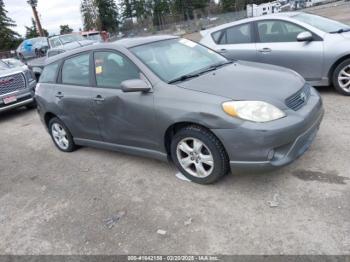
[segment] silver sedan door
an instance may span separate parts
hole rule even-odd
[[[213,33],[212,35],[213,39],[216,43],[216,50],[227,58],[230,59],[234,59],[252,61],[256,61],[257,57],[256,52],[255,40],[253,30],[252,23],[246,23],[244,24],[236,25]]]
[[[319,81],[322,77],[322,72],[324,56],[323,55],[323,39],[316,35],[310,32],[314,37],[311,41],[297,41],[297,37],[299,33],[307,31],[306,29],[296,24],[282,20],[262,20],[256,22],[257,35],[258,39],[256,46],[257,50],[258,61],[264,63],[272,64],[289,68],[299,73],[308,81]]]

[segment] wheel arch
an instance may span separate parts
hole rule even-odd
[[[44,116],[44,120],[47,128],[49,128],[49,123],[52,118],[56,117],[58,118],[56,115],[51,112],[46,112]]]
[[[174,135],[180,130],[185,127],[190,126],[197,126],[202,128],[210,132],[211,133],[220,141],[224,148],[226,148],[225,147],[219,137],[218,137],[212,132],[211,132],[210,128],[209,128],[204,125],[203,124],[192,121],[182,121],[174,123],[168,127],[164,135],[164,146],[169,159],[171,159],[171,153],[170,149],[171,145],[171,141]]]
[[[341,63],[347,59],[350,59],[350,53],[345,55],[344,55],[336,60],[331,67],[328,73],[328,78],[330,83],[334,85],[333,80],[333,74],[337,66]]]

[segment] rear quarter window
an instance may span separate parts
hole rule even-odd
[[[59,63],[53,63],[45,66],[43,71],[40,77],[39,82],[42,83],[54,83],[56,82],[57,72],[59,65]]]

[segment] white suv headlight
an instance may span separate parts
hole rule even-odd
[[[231,116],[236,117],[255,122],[267,122],[279,119],[285,117],[286,115],[285,113],[276,107],[268,103],[261,101],[230,101],[228,102],[224,102],[222,105],[224,112]]]

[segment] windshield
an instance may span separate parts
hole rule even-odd
[[[300,13],[292,17],[295,18],[295,19],[308,24],[318,29],[328,33],[337,32],[342,29],[350,29],[350,26],[324,17],[304,13]]]
[[[165,82],[170,82],[182,76],[197,73],[210,67],[216,65],[226,63],[229,61],[222,56],[209,49],[189,40],[183,39],[171,39],[147,44],[131,48],[131,51],[148,67]]]
[[[9,67],[6,63],[1,60],[0,61],[0,70],[8,69]]]
[[[17,67],[24,66],[24,62],[23,64],[20,60],[12,58],[8,58],[10,59],[4,59],[2,62],[6,63],[9,67]]]
[[[76,34],[71,34],[69,35],[64,35],[60,36],[60,39],[63,44],[70,43],[76,41],[81,41],[85,39],[80,35]]]

